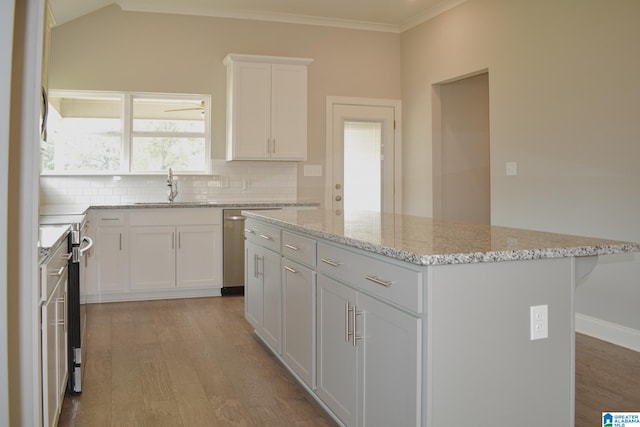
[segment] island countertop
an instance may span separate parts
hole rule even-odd
[[[407,215],[378,214],[371,212],[360,212],[344,215],[338,220],[331,210],[290,208],[276,211],[242,211],[246,217],[255,219],[293,231],[324,239],[417,265],[440,265],[523,260],[604,255],[629,252],[640,252],[640,243],[628,242],[536,231],[507,227],[457,222]]]

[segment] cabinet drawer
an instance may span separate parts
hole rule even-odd
[[[120,226],[127,225],[128,221],[128,212],[125,210],[108,210],[104,211],[100,211],[96,214],[96,218],[98,226],[102,227],[107,226]]]
[[[315,266],[316,264],[316,241],[312,239],[295,234],[286,231],[282,231],[282,249],[281,251],[283,255],[291,259],[296,260],[308,265]]]
[[[317,253],[319,272],[335,278],[373,295],[406,308],[417,313],[422,313],[423,308],[422,299],[423,288],[422,283],[422,273],[396,264],[385,262],[377,257],[360,254],[318,242]]]
[[[280,248],[281,240],[280,231],[278,228],[270,226],[251,220],[247,220],[245,223],[245,236],[248,241],[267,248],[280,253]]]
[[[65,239],[55,250],[55,251],[47,263],[41,266],[42,274],[41,301],[46,301],[54,290],[59,281],[66,277],[68,264],[71,255],[67,249],[67,242]]]

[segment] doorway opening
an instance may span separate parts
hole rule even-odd
[[[471,75],[433,85],[432,97],[433,129],[433,218],[487,224],[491,223],[489,96],[489,74],[487,70]]]

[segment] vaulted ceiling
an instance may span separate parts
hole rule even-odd
[[[81,0],[49,0],[56,20],[56,24],[60,25],[109,5],[116,4],[126,11],[138,11],[250,19],[367,29],[381,31],[399,32],[415,26],[467,0]]]

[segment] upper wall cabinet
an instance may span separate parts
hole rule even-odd
[[[305,161],[307,156],[307,67],[312,59],[230,54],[223,61],[227,68],[227,141],[226,160],[272,160]]]

